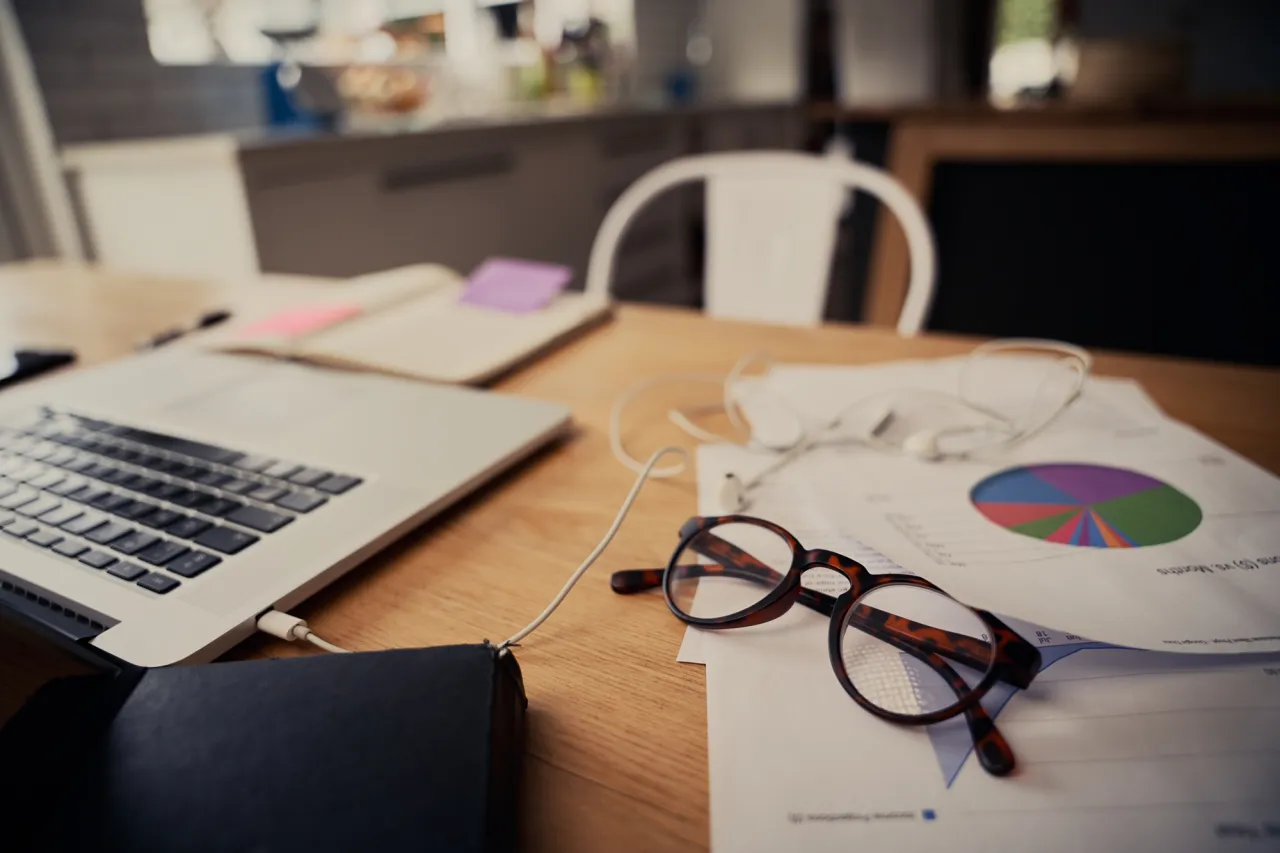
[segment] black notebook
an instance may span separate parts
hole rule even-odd
[[[526,701],[519,668],[511,654],[499,658],[492,646],[480,645],[223,663],[61,679],[42,688],[0,732],[0,798],[7,816],[0,846],[7,850],[252,851],[256,853],[384,850],[488,851],[513,849]]]

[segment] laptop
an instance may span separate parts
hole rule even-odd
[[[0,615],[23,621],[96,657],[146,667],[211,660],[253,633],[257,617],[271,608],[290,609],[382,548],[569,429],[569,411],[558,405],[499,394],[176,346],[5,390],[0,396]]]

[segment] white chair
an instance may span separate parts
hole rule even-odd
[[[907,237],[911,264],[908,292],[897,327],[900,335],[915,336],[925,323],[933,294],[936,252],[928,225],[916,201],[891,175],[870,166],[841,159],[788,152],[698,155],[674,160],[649,171],[626,190],[607,213],[594,242],[588,268],[586,293],[608,299],[617,249],[627,227],[641,209],[657,195],[677,185],[702,179],[706,182],[707,241],[704,280],[705,310],[712,316],[811,326],[822,320],[839,216],[849,189],[861,189],[877,197],[899,218]]]

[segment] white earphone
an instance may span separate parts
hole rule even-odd
[[[741,443],[698,426],[687,411],[672,409],[667,418],[692,438],[707,443],[733,443],[750,449],[779,454],[768,466],[746,480],[735,473],[728,474],[718,493],[725,511],[743,511],[749,504],[750,493],[772,474],[820,445],[853,442],[884,452],[908,455],[926,463],[968,458],[975,453],[1008,448],[1042,431],[1061,415],[1081,393],[1093,365],[1088,351],[1068,343],[1039,339],[1001,339],[975,348],[959,374],[957,394],[920,390],[905,392],[919,399],[938,399],[949,402],[978,417],[980,424],[945,423],[914,430],[897,445],[881,437],[897,415],[892,404],[880,400],[877,408],[869,408],[882,394],[854,401],[824,427],[808,434],[801,415],[783,405],[777,410],[794,423],[795,438],[763,440],[754,424],[748,424],[739,404],[736,388],[749,366],[759,363],[769,368],[773,362],[766,354],[754,353],[740,360],[727,374],[691,373],[665,375],[641,382],[616,399],[611,413],[609,439],[614,456],[628,468],[636,472],[645,467],[626,450],[621,437],[622,416],[626,406],[640,394],[660,384],[679,382],[713,382],[722,385],[722,400],[717,404],[698,408],[696,414],[723,410],[732,424],[750,437]],[[1016,349],[1055,355],[1071,370],[1071,383],[1047,414],[1029,423],[1020,423],[972,399],[968,389],[973,366],[987,356]],[[847,426],[849,412],[859,411],[865,424],[863,431],[836,436],[837,429]],[[671,477],[684,470],[684,463],[651,471],[651,477]],[[944,439],[983,438],[974,446],[945,447]],[[1047,375],[1034,390],[1033,403],[1039,401],[1051,377]]]
[[[938,430],[926,429],[911,434],[904,440],[902,448],[905,453],[925,461],[940,461],[943,457],[943,453],[940,448],[939,443],[940,434]]]

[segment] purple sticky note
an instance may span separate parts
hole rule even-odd
[[[573,276],[569,267],[515,259],[489,258],[473,271],[460,302],[509,313],[522,314],[540,310],[552,301],[564,288]]]

